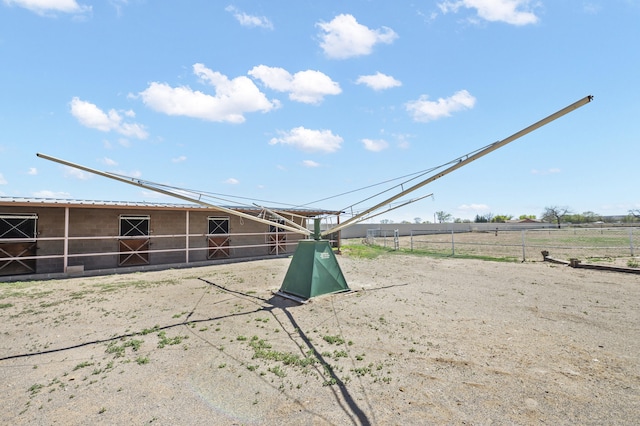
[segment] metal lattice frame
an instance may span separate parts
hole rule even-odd
[[[6,214],[0,216],[0,239],[10,240],[7,242],[0,243],[0,275],[3,275],[10,271],[9,273],[32,273],[36,271],[36,263],[35,259],[20,259],[23,257],[32,257],[36,255],[37,247],[35,241],[37,237],[37,219],[39,217],[35,214]]]
[[[21,257],[30,257],[35,256],[37,247],[36,248],[36,243],[6,243],[4,244],[0,244],[0,275],[6,274],[6,271],[12,271],[8,274],[36,273],[36,260],[32,258],[28,259],[21,259]]]
[[[29,214],[25,215],[0,215],[0,239],[27,239],[34,240],[37,235],[37,215],[33,214]]]
[[[119,266],[145,265],[149,265],[149,246],[150,244],[149,239],[132,239],[130,240],[119,240],[119,247],[120,252],[119,261]]]
[[[269,233],[267,236],[267,242],[269,246],[269,254],[276,255],[287,252],[287,235],[285,229],[282,228],[276,225],[269,225]],[[276,219],[272,220],[280,225],[286,222],[282,219]]]
[[[146,215],[142,216],[120,215],[120,229],[119,233],[121,237],[144,236],[149,236],[150,224],[150,216]]]
[[[146,265],[150,263],[149,258],[149,254],[150,242],[149,238],[150,226],[150,216],[147,215],[143,216],[121,215],[119,223],[120,230],[119,249],[120,254],[119,259],[119,266],[140,265]]]
[[[209,249],[207,257],[209,259],[230,258],[230,238],[229,233],[230,221],[230,217],[208,217],[208,227],[207,242]]]

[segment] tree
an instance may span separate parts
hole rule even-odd
[[[494,214],[492,213],[487,213],[487,214],[480,216],[481,215],[476,215],[474,222],[477,223],[484,223],[493,222],[494,216]]]
[[[512,219],[513,216],[511,215],[497,215],[492,218],[491,222],[498,223],[504,223]]]
[[[575,224],[579,224],[584,222],[584,217],[580,214],[567,214],[564,218],[564,222]]]
[[[436,211],[436,216],[439,223],[444,223],[448,222],[452,219],[452,215],[443,211],[438,211],[437,213]]]
[[[530,219],[534,220],[536,219],[536,215],[523,215],[525,214],[519,216],[520,221],[521,220]]]
[[[420,217],[415,217],[414,219],[414,223],[419,224],[423,221],[422,220]]]
[[[549,222],[556,222],[558,228],[561,228],[561,223],[566,216],[571,213],[570,209],[567,207],[552,206],[548,207],[545,207],[545,211],[542,214],[542,220]]]
[[[488,221],[486,217],[485,216],[481,216],[477,214],[474,220],[475,223],[487,223]]]
[[[583,218],[586,223],[591,223],[595,222],[603,220],[602,219],[602,217],[598,214],[591,211],[587,211],[582,213]]]
[[[640,209],[631,209],[633,210],[629,210],[629,214],[633,216],[634,218],[639,219],[640,219]]]

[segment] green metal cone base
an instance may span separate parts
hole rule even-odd
[[[296,296],[306,300],[316,296],[346,291],[350,290],[328,240],[302,240],[298,244],[279,292]]]

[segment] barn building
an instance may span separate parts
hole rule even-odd
[[[288,255],[292,254],[299,240],[306,236],[280,228],[284,221],[259,208],[227,207],[229,209],[265,219],[273,223],[262,223],[210,208],[196,205],[157,203],[93,201],[0,197],[0,282],[44,278],[57,278],[72,275],[93,275],[175,267],[194,266],[212,263]],[[285,212],[279,211],[282,216],[304,227],[309,226],[308,219],[329,213],[322,210],[290,209]]]

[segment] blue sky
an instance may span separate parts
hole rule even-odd
[[[226,205],[251,202],[277,207],[288,205],[340,210],[403,181],[400,177],[426,170],[506,137],[585,96],[594,95],[594,102],[407,196],[435,195],[381,216],[394,221],[433,220],[434,211],[444,211],[465,220],[478,214],[540,215],[546,206],[565,206],[577,213],[592,211],[602,215],[624,214],[640,207],[640,48],[640,0],[568,0],[302,1],[165,1],[1,0],[0,9],[0,195],[12,197],[41,197],[125,201],[175,201],[145,190],[81,172],[36,157],[37,151],[93,168],[180,187],[225,194]],[[381,198],[372,198],[357,205],[356,210],[372,205]]]

